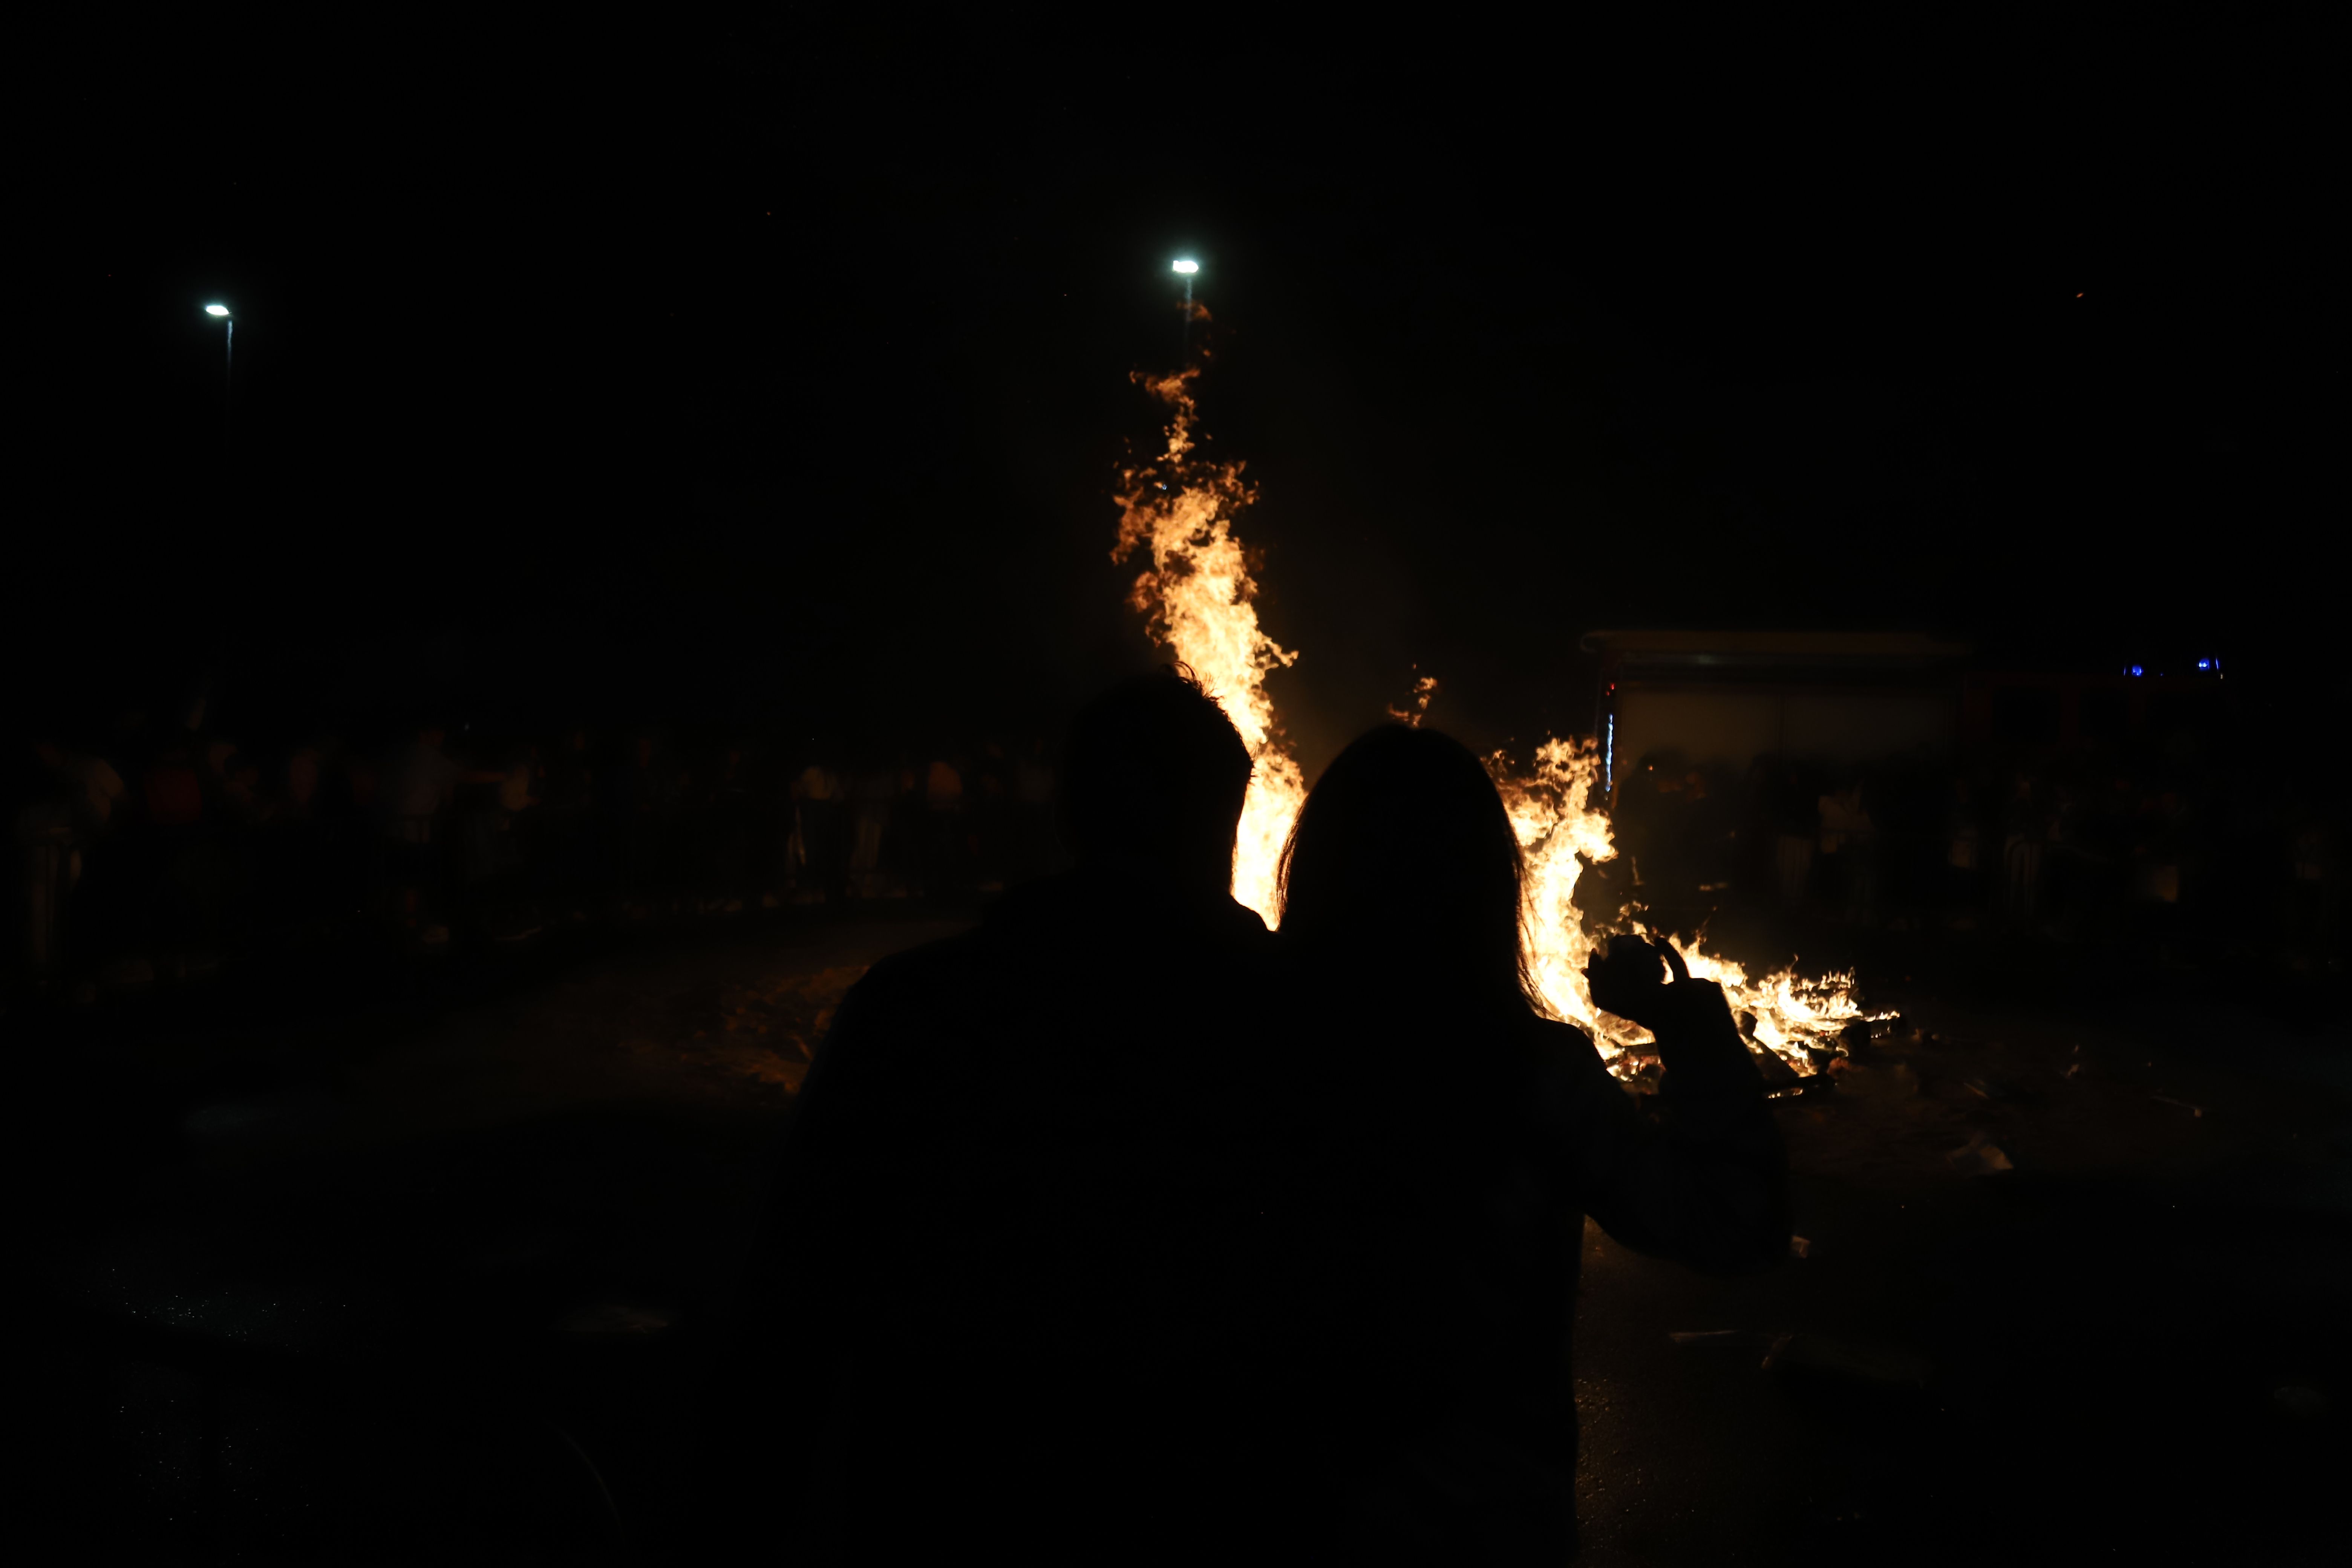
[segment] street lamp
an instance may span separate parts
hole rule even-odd
[[[1189,327],[1192,313],[1192,289],[1194,275],[1199,271],[1199,263],[1191,258],[1173,260],[1171,270],[1185,279],[1185,290],[1183,311],[1183,331],[1181,341],[1182,353],[1189,354]]]
[[[225,441],[230,430],[233,374],[233,349],[234,320],[229,307],[219,303],[210,303],[204,307],[205,313],[224,322],[225,330],[224,430]]]

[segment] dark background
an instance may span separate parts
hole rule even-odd
[[[1686,625],[1942,631],[2012,658],[2116,663],[2222,655],[2233,679],[2336,701],[2333,467],[2345,416],[2320,239],[2339,204],[2304,38],[2159,8],[2083,35],[1884,29],[1828,16],[1799,31],[1271,40],[1209,29],[1082,40],[1019,16],[930,32],[824,26],[704,31],[645,18],[604,33],[52,38],[24,158],[17,512],[8,616],[21,691],[43,711],[109,717],[215,671],[220,722],[265,728],[391,702],[541,720],[777,716],[846,731],[1051,727],[1087,688],[1150,655],[1108,554],[1114,463],[1157,419],[1127,374],[1177,359],[1173,255],[1197,254],[1209,325],[1204,426],[1263,488],[1241,531],[1262,549],[1265,622],[1302,659],[1274,688],[1311,768],[1425,669],[1444,679],[1439,719],[1483,744],[1590,724],[1593,668],[1575,640],[1596,626]],[[223,437],[220,330],[199,308],[216,298],[238,311],[234,436]]]

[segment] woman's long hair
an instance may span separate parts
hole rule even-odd
[[[1373,730],[1351,742],[1328,768],[1304,804],[1286,846],[1279,868],[1281,934],[1322,964],[1379,983],[1394,980],[1399,1002],[1443,999],[1457,1008],[1545,1011],[1526,962],[1522,854],[1503,802],[1484,766],[1465,746],[1438,731],[1391,725]]]

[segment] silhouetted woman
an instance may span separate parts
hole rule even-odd
[[[1269,1421],[1297,1457],[1288,1529],[1322,1539],[1328,1562],[1555,1563],[1574,1550],[1575,1420],[1569,1345],[1585,1215],[1626,1246],[1721,1274],[1762,1270],[1787,1254],[1785,1163],[1757,1068],[1738,1038],[1718,986],[1688,979],[1678,958],[1626,937],[1587,970],[1594,1003],[1655,1033],[1666,1068],[1651,1113],[1610,1076],[1587,1036],[1548,1016],[1525,965],[1520,847],[1494,784],[1469,750],[1435,731],[1386,726],[1357,740],[1330,765],[1304,806],[1284,856],[1281,918],[1301,1064],[1290,1175],[1268,1181],[1265,1299],[1288,1304],[1267,1336]]]

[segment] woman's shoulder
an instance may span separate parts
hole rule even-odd
[[[1595,1048],[1591,1035],[1579,1024],[1530,1013],[1522,1031],[1530,1046],[1547,1053],[1588,1052]]]
[[[1532,1017],[1525,1031],[1528,1057],[1541,1083],[1606,1076],[1606,1067],[1594,1038],[1587,1029],[1576,1023],[1546,1017]]]

